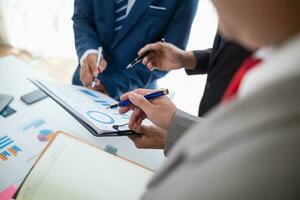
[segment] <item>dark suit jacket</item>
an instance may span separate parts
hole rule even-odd
[[[197,65],[195,70],[186,70],[188,75],[199,74],[207,74],[207,80],[204,92],[199,108],[198,115],[203,116],[207,112],[213,107],[219,103],[223,95],[233,76],[245,59],[251,55],[251,52],[247,50],[235,43],[227,41],[221,38],[221,36],[217,34],[215,38],[213,48],[207,50],[193,51],[197,59]]]
[[[97,50],[98,46],[103,46],[103,54],[108,63],[107,69],[98,77],[111,96],[116,99],[122,94],[128,91],[138,88],[154,88],[157,79],[165,75],[165,73],[157,70],[149,71],[144,65],[140,64],[127,70],[126,67],[137,55],[138,50],[148,43],[156,42],[163,38],[167,41],[181,48],[185,49],[189,36],[190,30],[197,8],[198,0],[137,0],[134,4],[131,10],[117,35],[114,34],[114,15],[115,11],[114,4],[115,0],[75,0],[75,9],[73,18],[76,48],[79,60],[86,50],[91,49]],[[73,76],[73,84],[81,84],[79,77],[79,66]]]

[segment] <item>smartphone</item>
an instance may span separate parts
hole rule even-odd
[[[0,94],[0,113],[10,104],[14,97],[10,95]]]
[[[28,105],[30,105],[44,99],[48,97],[45,93],[40,90],[37,90],[33,91],[29,93],[22,96],[21,95],[21,100]]]

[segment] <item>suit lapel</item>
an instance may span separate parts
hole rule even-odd
[[[133,6],[122,26],[122,28],[116,37],[111,48],[112,49],[116,47],[121,40],[122,42],[123,37],[133,28],[136,23],[144,13],[147,9],[153,0],[136,0],[136,1]]]

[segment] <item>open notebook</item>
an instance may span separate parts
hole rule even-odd
[[[130,130],[127,125],[130,116],[130,112],[122,115],[118,113],[118,108],[114,109],[107,109],[107,107],[118,102],[111,98],[99,92],[84,87],[62,84],[62,83],[39,80],[28,79],[36,86],[50,97],[61,106],[90,131],[93,135],[98,136],[120,136],[133,134],[134,132]]]
[[[81,141],[64,133],[58,133],[48,145],[35,165],[23,183],[17,195],[17,200],[37,200],[70,199],[74,200],[89,199],[110,199],[114,200],[125,199],[135,200],[140,198],[145,191],[147,183],[154,173],[150,170],[127,160],[110,154],[106,152]]]

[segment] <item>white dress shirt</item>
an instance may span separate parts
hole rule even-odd
[[[280,45],[261,49],[256,54],[263,60],[261,64],[249,72],[245,77],[241,83],[241,85],[237,95],[238,99],[244,98],[256,91],[268,85],[270,85],[283,79],[293,74],[300,74],[300,65],[299,67],[300,59],[299,53],[300,51],[300,33],[291,39],[284,43]]]

